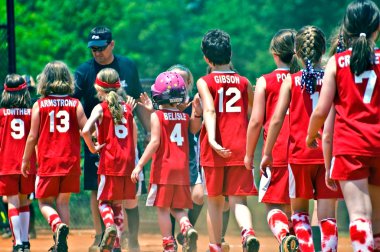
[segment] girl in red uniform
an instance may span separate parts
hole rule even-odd
[[[201,113],[200,104],[193,102],[193,110],[190,120],[188,114],[179,111],[177,105],[185,100],[186,90],[184,80],[178,73],[172,72],[164,72],[157,76],[155,83],[152,86],[152,100],[159,105],[159,109],[151,114],[151,139],[144,152],[141,158],[134,169],[131,177],[134,182],[138,181],[139,174],[142,170],[142,168],[149,160],[153,156],[150,179],[150,188],[147,200],[147,206],[157,206],[158,221],[163,239],[163,245],[164,251],[170,252],[175,251],[174,244],[174,238],[171,231],[170,213],[176,218],[180,225],[181,231],[185,238],[183,246],[183,251],[196,251],[196,243],[198,235],[188,219],[187,213],[184,209],[192,207],[192,203],[190,189],[188,128],[194,134],[199,130],[201,123],[200,117]]]
[[[99,152],[100,156],[98,170],[99,182],[97,199],[99,200],[99,210],[106,228],[99,246],[101,252],[121,252],[120,242],[123,226],[123,215],[122,200],[135,200],[136,190],[135,184],[130,179],[131,173],[134,167],[135,159],[135,150],[137,142],[137,128],[133,118],[132,107],[121,100],[123,95],[118,73],[113,69],[109,68],[105,68],[98,73],[95,82],[95,87],[98,97],[102,102],[94,107],[90,116],[83,129],[83,137],[90,151],[93,153]],[[97,143],[92,142],[92,132],[96,129],[97,135]]]
[[[69,232],[69,224],[70,216],[69,203],[71,193],[78,193],[80,190],[80,131],[86,122],[86,118],[80,101],[69,96],[74,92],[74,85],[72,76],[66,64],[59,61],[54,61],[46,65],[40,76],[38,86],[38,92],[43,96],[33,106],[31,128],[30,132],[28,136],[22,161],[22,173],[27,174],[30,170],[30,163],[36,144],[38,148],[38,167],[36,185],[36,197],[39,201],[39,206],[42,214],[51,227],[54,234],[54,246],[50,249],[53,251],[64,252],[68,251],[67,242],[67,236]]]
[[[343,23],[343,37],[347,38],[350,49],[332,56],[327,65],[321,97],[316,108],[311,117],[306,142],[310,147],[315,147],[318,133],[323,124],[332,105],[334,105],[336,112],[333,141],[334,145],[333,152],[334,160],[331,170],[331,179],[338,180],[342,189],[350,217],[350,235],[354,251],[380,251],[380,205],[378,197],[380,193],[380,110],[379,106],[380,100],[379,84],[380,70],[379,49],[375,49],[375,42],[379,35],[380,21],[380,11],[374,2],[362,0],[351,3],[347,8]]]
[[[335,206],[336,198],[339,197],[339,190],[333,191],[328,188],[325,183],[325,170],[323,156],[321,148],[314,150],[308,149],[304,142],[306,136],[307,124],[313,109],[317,102],[322,83],[323,71],[321,67],[321,62],[322,56],[325,51],[325,37],[322,31],[314,26],[306,26],[297,32],[295,43],[297,56],[301,59],[303,64],[306,68],[286,78],[281,87],[279,99],[269,127],[268,134],[265,145],[263,158],[261,164],[261,170],[265,173],[267,167],[273,165],[272,151],[286,114],[289,108],[289,147],[288,151],[289,187],[289,195],[291,199],[291,204],[293,212],[292,217],[293,227],[299,242],[300,249],[304,252],[314,251],[308,212],[309,208],[309,199],[317,198],[318,204],[318,215],[320,222],[322,236],[322,240],[328,240],[329,241],[323,251],[337,251],[337,229],[335,215]]]
[[[248,127],[247,136],[246,154],[244,159],[246,168],[249,169],[253,166],[253,159],[254,153],[259,137],[261,129],[264,125],[263,135],[265,140],[267,136],[269,124],[278,100],[279,92],[282,82],[289,74],[297,72],[299,68],[294,51],[295,30],[284,29],[276,33],[271,42],[270,49],[277,67],[274,71],[259,78],[256,85],[252,113]],[[267,218],[269,226],[275,236],[280,243],[281,251],[297,251],[298,247],[298,241],[295,236],[289,234],[288,216],[290,216],[290,205],[288,179],[288,156],[289,120],[288,115],[286,115],[280,132],[274,147],[274,161],[271,169],[267,171],[268,179],[263,174],[260,186],[259,201],[266,203],[267,211]]]
[[[11,74],[6,76],[5,80],[4,89],[1,99],[0,120],[0,195],[7,196],[8,202],[8,216],[13,238],[13,252],[26,251],[30,252],[30,246],[28,234],[30,214],[27,194],[34,192],[35,172],[35,154],[33,151],[31,162],[31,168],[26,177],[21,175],[21,162],[27,136],[30,130],[31,120],[31,99],[26,82],[19,74]]]
[[[202,100],[204,121],[205,122],[200,134],[200,156],[205,175],[206,186],[208,194],[208,217],[210,221],[208,226],[210,243],[209,247],[211,252],[221,251],[222,217],[224,202],[224,196],[228,196],[231,210],[234,214],[241,230],[243,250],[251,252],[259,250],[259,242],[255,236],[252,226],[251,213],[247,206],[247,196],[258,194],[254,186],[252,166],[247,170],[244,166],[244,149],[248,122],[248,116],[252,107],[253,93],[251,85],[248,79],[231,70],[231,51],[230,36],[222,30],[211,30],[204,35],[202,42],[202,49],[206,63],[211,67],[211,73],[197,80],[197,88]]]

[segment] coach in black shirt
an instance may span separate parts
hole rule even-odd
[[[101,69],[108,68],[113,68],[118,72],[122,86],[128,95],[132,96],[133,98],[138,99],[143,90],[140,83],[137,69],[134,63],[128,58],[112,54],[116,42],[112,38],[112,34],[110,29],[106,27],[100,26],[92,29],[88,37],[88,46],[91,50],[93,58],[79,66],[75,72],[75,92],[74,96],[82,101],[86,116],[89,117],[93,108],[100,102],[96,96],[96,91],[94,87],[95,79],[97,74]],[[85,145],[84,178],[84,190],[92,190],[91,197],[91,210],[93,217],[96,236],[93,246],[90,247],[90,251],[96,251],[99,240],[101,236],[101,221],[98,216],[99,216],[98,204],[96,199],[98,186],[97,181],[97,168],[95,164],[98,160],[98,156],[91,153]],[[138,250],[137,234],[139,217],[137,205],[127,208],[128,222],[128,226],[135,230],[129,230],[130,235],[129,243],[130,249]],[[135,110],[136,114],[140,121],[146,132],[150,132],[150,117],[147,111],[143,107],[137,106]]]

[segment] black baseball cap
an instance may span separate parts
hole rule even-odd
[[[97,27],[93,28],[88,36],[88,47],[94,47],[92,46],[100,47],[107,46],[112,40],[112,33],[110,29],[106,27]]]

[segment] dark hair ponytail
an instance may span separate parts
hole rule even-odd
[[[350,68],[352,73],[359,75],[368,69],[371,64],[373,64],[375,43],[370,38],[374,32],[378,30],[380,23],[380,13],[378,8],[375,3],[369,0],[358,0],[351,3],[347,8],[343,22],[343,33],[349,38],[352,49],[352,54],[350,60]]]

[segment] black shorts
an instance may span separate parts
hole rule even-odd
[[[84,150],[84,190],[86,190],[97,191],[98,187],[98,178],[97,171],[98,167],[97,167],[96,163],[99,162],[99,155],[97,154],[93,154],[89,151],[87,147],[85,147]]]

